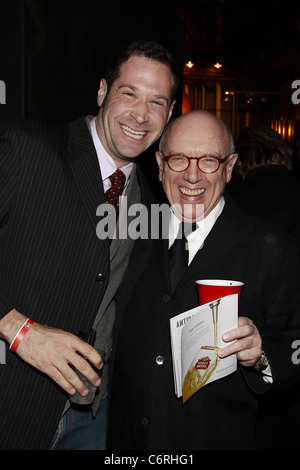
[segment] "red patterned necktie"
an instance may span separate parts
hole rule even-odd
[[[112,184],[111,187],[107,190],[105,194],[106,198],[106,202],[113,205],[116,209],[118,211],[119,202],[119,198],[123,191],[126,179],[125,174],[119,169],[117,169],[109,178]]]

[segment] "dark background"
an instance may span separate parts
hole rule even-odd
[[[291,102],[292,82],[300,77],[300,9],[294,1],[276,2],[269,0],[155,0],[148,1],[92,0],[0,0],[0,79],[6,83],[6,105],[0,105],[0,117],[22,116],[37,119],[68,121],[84,114],[97,112],[96,96],[105,60],[121,42],[131,39],[150,39],[159,41],[172,51],[183,69],[183,86],[190,86],[189,97],[192,108],[201,106],[198,95],[194,97],[192,87],[199,91],[204,83],[207,89],[205,104],[209,107],[210,86],[218,81],[223,91],[230,88],[236,92],[236,112],[250,111],[250,123],[257,123],[263,114],[270,120],[291,119],[296,125],[300,118],[299,107]],[[213,63],[218,61],[224,65],[218,70],[213,68]],[[189,59],[196,65],[189,70],[185,65]],[[227,120],[226,103],[222,107],[223,119]],[[181,113],[181,94],[175,112]],[[262,99],[255,100],[259,92]],[[233,122],[234,130],[240,128]]]
[[[173,115],[178,115],[188,110],[205,108],[221,117],[231,128],[235,138],[249,125],[264,124],[278,131],[295,152],[298,168],[300,159],[300,105],[292,103],[292,83],[300,77],[300,9],[295,1],[276,2],[269,0],[159,0],[144,1],[94,0],[0,0],[0,80],[6,84],[5,104],[0,104],[0,118],[23,117],[40,120],[69,122],[83,115],[97,113],[97,92],[106,59],[120,43],[133,39],[147,39],[159,41],[174,54],[182,68],[182,86]],[[224,65],[221,69],[214,69],[213,64],[218,61]],[[195,64],[191,70],[185,64],[190,60]],[[0,103],[3,98],[3,90],[0,83]],[[157,171],[154,163],[154,179],[157,180]],[[231,95],[226,95],[227,90],[231,90]]]
[[[68,121],[88,113],[97,114],[96,98],[105,60],[122,41],[134,39],[146,39],[157,40],[170,49],[181,64],[183,53],[183,21],[177,13],[168,7],[154,1],[137,3],[96,0],[0,0],[0,79],[6,83],[6,105],[0,105],[0,118],[20,116],[34,119]]]

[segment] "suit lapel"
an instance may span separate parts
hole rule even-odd
[[[130,180],[128,186],[125,196],[126,199],[123,202],[123,206],[121,203],[119,216],[117,224],[117,233],[119,233],[119,223],[123,227],[123,231],[126,227],[126,232],[127,234],[125,239],[118,237],[112,240],[110,250],[110,255],[111,261],[117,253],[121,245],[126,244],[130,244],[134,241],[128,237],[128,227],[130,223],[134,218],[133,216],[129,216],[128,213],[130,206],[141,202],[141,198],[140,191],[136,175],[136,165],[134,165],[130,176]],[[129,238],[129,240],[126,239]]]
[[[167,289],[171,292],[170,276],[169,271],[169,240],[167,239],[159,238],[158,240],[154,240],[153,245],[153,254],[155,262],[157,266],[157,271],[160,275]]]
[[[81,198],[91,222],[96,232],[97,219],[96,212],[98,206],[105,203],[105,197],[99,164],[95,148],[85,118],[82,118],[70,124],[69,147],[70,166]],[[108,256],[109,256],[109,243],[107,239],[102,241]]]

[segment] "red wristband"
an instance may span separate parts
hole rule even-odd
[[[28,318],[22,326],[18,332],[15,336],[9,348],[11,351],[16,352],[17,349],[20,343],[30,328],[34,323],[35,322]]]

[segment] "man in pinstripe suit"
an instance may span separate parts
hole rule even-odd
[[[114,58],[114,70],[101,80],[98,95],[99,113],[95,119],[83,118],[69,125],[49,125],[24,121],[11,125],[1,122],[0,162],[0,337],[7,345],[7,363],[0,369],[0,449],[47,449],[65,406],[67,397],[77,392],[85,397],[87,389],[76,373],[74,368],[98,388],[100,381],[97,371],[103,368],[100,397],[105,396],[106,377],[103,362],[109,359],[114,312],[112,300],[121,278],[117,268],[119,261],[124,271],[130,254],[131,242],[119,245],[106,239],[99,239],[96,234],[96,208],[105,201],[104,189],[111,169],[122,168],[126,178],[125,188],[132,201],[145,201],[145,190],[140,169],[133,165],[134,160],[159,138],[172,113],[177,84],[176,65],[168,53],[156,43],[138,43],[131,46],[118,60]],[[94,348],[78,337],[80,331],[88,332],[94,327],[98,331]],[[18,333],[28,317],[34,322],[14,352],[8,348],[21,338]],[[85,448],[103,448],[104,444],[90,444]],[[88,419],[93,426],[98,420]],[[97,434],[97,425],[92,433]],[[85,441],[82,434],[79,441]]]

